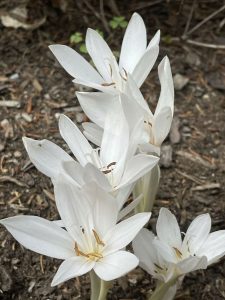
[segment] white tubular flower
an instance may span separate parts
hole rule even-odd
[[[86,40],[86,47],[97,69],[95,69],[79,54],[75,50],[64,45],[52,45],[49,47],[63,68],[74,78],[73,82],[94,88],[104,92],[114,94],[123,90],[126,83],[128,74],[132,74],[136,84],[140,87],[151,70],[158,56],[159,48],[160,31],[158,31],[147,46],[147,38],[145,25],[140,15],[136,13],[134,13],[127,27],[123,40],[119,62],[118,64],[112,52],[104,40],[99,33],[89,28],[87,31]]]
[[[59,125],[60,133],[81,165],[76,162],[60,148],[51,142],[45,140],[41,141],[37,141],[25,138],[23,139],[26,149],[31,160],[39,170],[52,178],[56,178],[59,173],[65,173],[70,174],[79,185],[82,185],[81,176],[83,173],[81,166],[85,167],[87,164],[91,164],[98,169],[93,176],[101,171],[107,180],[103,180],[102,176],[98,175],[95,181],[101,181],[100,183],[106,190],[110,190],[112,193],[120,191],[122,194],[121,206],[123,205],[124,195],[131,193],[132,184],[155,166],[159,159],[156,156],[141,154],[134,155],[137,149],[136,136],[139,135],[142,126],[141,119],[132,132],[129,131],[129,128],[121,107],[115,103],[114,109],[108,112],[105,121],[105,126],[100,149],[93,149],[87,140],[77,127],[70,119],[63,115],[60,116]],[[87,182],[83,175],[83,180]],[[119,190],[122,188],[127,188],[124,190]]]
[[[129,252],[121,250],[129,244],[139,231],[149,220],[150,214],[146,213],[138,214],[121,222],[116,225],[118,211],[117,204],[111,196],[94,184],[89,185],[80,190],[65,181],[63,177],[59,177],[55,185],[56,204],[66,230],[61,228],[53,222],[34,216],[16,216],[0,220],[0,224],[4,225],[17,241],[27,248],[40,254],[64,260],[54,277],[51,285],[54,286],[72,278],[85,274],[93,269],[100,278],[106,281],[112,280],[125,274],[136,267],[138,263],[137,257]]]
[[[200,269],[204,269],[208,266],[217,261],[225,254],[225,230],[222,230],[210,233],[211,225],[211,219],[209,214],[203,214],[195,218],[188,229],[183,240],[182,240],[179,226],[175,217],[167,208],[161,208],[156,227],[157,236],[145,229],[140,232],[133,242],[134,253],[139,257],[141,266],[149,273],[159,280],[166,282],[174,276],[181,276],[192,271]]]
[[[122,95],[121,93],[120,98],[124,113],[128,121],[129,127],[131,127],[143,117],[143,127],[140,136],[137,136],[140,149],[141,152],[148,153],[155,153],[160,154],[160,146],[168,134],[171,126],[174,110],[174,90],[172,74],[168,57],[164,57],[164,58],[159,65],[158,69],[158,73],[161,86],[161,90],[157,106],[154,115],[151,111],[147,103],[134,80],[129,74],[128,77],[127,84]],[[96,125],[89,123],[84,125],[85,132],[84,133],[91,141],[98,145],[100,143],[102,136],[102,132],[101,128],[103,128],[106,116],[106,112],[111,108],[118,99],[118,95],[109,95],[106,100],[106,95],[98,92],[94,93],[85,93],[77,92],[76,94],[81,106],[86,114]]]

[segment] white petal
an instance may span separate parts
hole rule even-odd
[[[61,65],[72,77],[83,80],[88,81],[95,83],[101,84],[103,80],[102,78],[94,68],[79,54],[76,51],[69,47],[64,45],[56,45],[58,44],[49,46],[50,49],[57,59],[58,61]]]
[[[161,208],[159,214],[159,215],[156,226],[156,230],[158,238],[163,242],[167,244],[171,247],[176,247],[179,251],[181,247],[181,234],[179,226],[176,218],[169,210],[165,208]]]
[[[72,183],[76,185],[77,187],[81,187],[85,182],[85,170],[79,163],[74,160],[75,161],[69,162],[64,162],[62,163],[63,173],[65,173],[65,175],[68,175],[68,180],[72,180]]]
[[[134,238],[143,226],[148,222],[151,215],[151,213],[139,213],[117,224],[107,235],[104,239],[106,246],[103,252],[107,255],[117,250],[119,250],[123,248],[129,244]]]
[[[88,28],[86,36],[86,46],[87,50],[91,57],[95,65],[99,72],[106,81],[110,82],[111,80],[110,71],[110,67],[109,62],[114,56],[107,44],[98,32],[89,28]]]
[[[120,277],[131,271],[133,269],[138,265],[138,260],[136,256],[131,253],[124,251],[118,251],[118,252],[110,254],[97,262],[96,263],[94,267],[94,270],[99,277],[103,280],[106,281],[110,281]]]
[[[128,25],[123,39],[120,57],[120,61],[119,63],[120,69],[125,69],[128,74],[132,72],[144,53],[146,49],[147,43],[146,28],[144,23],[143,20],[139,14],[135,13],[134,13]]]
[[[51,286],[55,286],[75,277],[80,276],[88,272],[94,267],[95,263],[95,262],[86,259],[82,257],[72,257],[72,258],[65,260],[60,266],[52,281]]]
[[[223,256],[225,255],[225,230],[221,230],[209,234],[208,238],[206,240],[202,245],[200,249],[197,251],[196,255],[201,256],[203,255],[207,257],[208,261],[208,265],[209,265],[216,262],[217,261]]]
[[[124,188],[119,189],[116,199],[120,209],[121,209],[126,202],[127,202],[128,198],[132,191],[134,187],[134,184],[130,185],[129,185]],[[141,200],[142,199],[142,195],[139,197],[138,197],[135,199],[119,212],[118,219],[118,221],[122,219],[132,211],[138,204]]]
[[[174,249],[166,243],[158,239],[155,239],[153,242],[155,249],[156,247],[157,255],[158,255],[164,259],[166,261],[170,263],[175,263],[175,265],[178,261],[178,258],[177,258],[175,249]]]
[[[202,214],[195,218],[190,225],[186,233],[184,238],[182,247],[187,247],[189,251],[192,255],[196,254],[196,253],[206,240],[208,237],[211,227],[211,219],[209,214]]]
[[[159,45],[160,39],[160,30],[158,30],[151,40],[148,45],[147,50],[156,45]]]
[[[154,144],[160,146],[167,136],[170,130],[171,125],[173,116],[170,107],[163,107],[158,115],[154,115],[154,120],[152,128],[153,133],[154,137]]]
[[[83,134],[85,135],[87,139],[93,143],[98,146],[100,146],[102,141],[103,129],[101,128],[97,125],[93,123],[89,122],[83,122],[82,125],[84,129]]]
[[[110,192],[112,188],[108,180],[104,174],[93,165],[89,163],[84,167],[84,177],[83,179],[85,183],[95,182],[96,184],[106,191]]]
[[[105,167],[106,166],[113,162],[117,163],[125,157],[126,155],[129,143],[129,128],[126,119],[119,103],[118,102],[114,103],[112,110],[108,111],[105,121],[104,130],[101,147],[100,157]]]
[[[118,205],[116,199],[97,185],[97,184],[93,182],[83,187],[82,192],[86,194],[86,197],[89,198],[89,203],[93,202],[92,211],[94,223],[94,228],[93,228],[99,235],[102,239],[104,235],[116,225],[118,214]]]
[[[77,92],[76,95],[83,110],[89,119],[96,124],[101,127],[104,127],[105,119],[108,109],[109,111],[113,101],[116,101],[115,95],[111,95],[100,92],[91,93],[87,92]]]
[[[147,154],[151,154],[155,155],[160,156],[160,146],[153,145],[153,144],[146,143],[144,144],[139,145],[139,152],[145,153]]]
[[[155,238],[154,234],[148,230],[144,228],[138,233],[138,234],[133,241],[132,244],[134,251],[135,255],[139,258],[140,263],[140,266],[150,274],[154,276],[155,274],[155,266],[158,262],[156,250],[153,244],[153,241]]]
[[[93,149],[87,140],[77,127],[69,118],[64,115],[60,115],[59,123],[59,127],[60,133],[63,138],[66,142],[75,156],[82,166],[84,166],[89,162],[88,157],[92,152]]]
[[[65,230],[61,228],[53,222],[47,220],[36,216],[24,216],[20,215],[18,216],[12,217],[0,220],[0,224],[4,225],[8,231],[12,234],[15,239],[26,248],[38,253],[48,256],[60,259],[68,258],[74,255],[73,246],[73,240]]]
[[[157,58],[159,50],[159,48],[156,44],[156,46],[153,46],[147,50],[146,51],[141,58],[137,64],[131,75],[137,84],[138,87],[140,87],[143,83],[151,70]]]
[[[174,90],[173,79],[169,60],[167,56],[161,61],[161,62],[158,67],[158,73],[161,86],[161,90],[160,95],[157,106],[155,112],[155,116],[159,114],[161,110],[165,107],[170,107],[173,116],[174,108]]]
[[[34,140],[29,138],[23,137],[23,142],[30,159],[37,169],[46,175],[52,178],[56,177],[59,173],[63,171],[62,166],[62,162],[65,161],[72,162],[73,160],[64,150],[55,144],[50,141],[46,140]]]
[[[207,260],[206,256],[201,257],[193,256],[183,260],[177,264],[177,267],[181,274],[185,274],[196,270],[202,269],[206,269],[207,267]]]
[[[82,229],[89,232],[89,219],[92,215],[91,210],[92,210],[91,205],[83,192],[75,186],[68,182],[65,177],[61,175],[57,179],[54,185],[55,197],[57,208],[64,224],[67,230],[74,239],[80,246],[83,245],[83,240]]]
[[[117,188],[123,187],[136,181],[141,177],[151,170],[157,163],[159,160],[159,158],[155,156],[142,154],[137,154],[139,155],[135,155],[132,159],[130,159],[126,165],[126,167],[121,182]]]
[[[130,74],[128,74],[127,83],[125,86],[125,90],[124,93],[130,97],[128,98],[133,98],[130,100],[133,100],[134,99],[144,110],[147,114],[148,115],[150,115],[150,118],[153,118],[153,115],[149,108],[147,101],[144,98],[141,92],[133,78]]]
[[[118,94],[119,92],[116,88],[115,84],[109,85],[108,84],[109,83],[102,80],[102,83],[93,83],[87,80],[83,79],[74,79],[72,82],[77,84],[87,86],[100,91],[104,92],[108,94]],[[106,83],[107,85],[103,85]]]

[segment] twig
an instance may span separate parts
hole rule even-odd
[[[135,10],[134,11],[146,8],[146,7],[150,7],[160,3],[164,0],[157,0],[153,2],[148,1],[150,2],[146,3],[142,3],[138,4],[135,6],[134,6],[130,9],[129,10],[129,11],[133,10],[131,11]]]
[[[14,183],[19,186],[23,187],[27,187],[28,186],[24,183],[16,179],[9,176],[1,176],[0,178],[0,182],[10,182]]]
[[[102,22],[105,29],[108,33],[110,32],[107,22],[105,23],[103,20],[101,15],[97,12],[96,11],[95,9],[88,0],[84,0],[85,5],[89,8],[92,13]]]
[[[191,8],[190,14],[189,14],[187,22],[182,36],[185,37],[187,32],[188,32],[190,24],[193,14],[196,1],[197,0],[194,0]]]
[[[186,178],[198,184],[202,184],[203,182],[197,178],[191,175],[185,173],[178,170],[176,170],[177,173],[185,178]]]
[[[220,49],[225,50],[225,45],[218,45],[209,43],[205,43],[192,40],[188,39],[185,41],[189,44],[190,44],[201,47],[216,49]]]
[[[224,4],[221,8],[211,14],[203,20],[200,22],[185,34],[188,35],[189,35],[195,31],[200,27],[211,19],[219,13],[223,11],[225,9],[225,5]]]
[[[191,189],[193,191],[202,191],[212,189],[220,189],[221,187],[219,183],[208,183],[203,185],[197,186]]]
[[[110,29],[107,22],[104,11],[104,0],[100,0],[100,13],[102,22],[107,32],[110,33]]]

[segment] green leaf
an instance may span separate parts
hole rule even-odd
[[[80,52],[83,53],[88,53],[87,49],[84,43],[82,43],[79,48]]]
[[[78,32],[76,32],[70,36],[70,43],[73,44],[77,44],[83,41],[83,38],[82,33]]]
[[[126,28],[128,24],[129,23],[125,20],[121,22],[120,25],[121,28]]]
[[[119,27],[122,28],[126,28],[128,23],[125,19],[125,17],[123,16],[114,16],[112,20],[109,21],[109,24],[112,29],[115,29]]]
[[[118,26],[117,22],[113,20],[112,19],[109,23],[109,24],[112,29],[116,29]]]

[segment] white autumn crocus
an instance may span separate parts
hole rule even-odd
[[[147,42],[146,28],[142,18],[139,14],[134,13],[128,25],[123,39],[119,62],[118,64],[115,57],[107,44],[98,32],[88,28],[86,36],[86,48],[96,68],[96,69],[79,54],[76,51],[69,47],[64,45],[52,45],[49,47],[63,68],[74,78],[73,82],[91,87],[104,92],[114,94],[123,90],[126,83],[128,74],[132,74],[136,84],[140,87],[151,70],[157,58],[159,50],[158,46],[160,37],[160,31],[157,32],[148,45]]]
[[[117,217],[118,211],[117,204],[110,195],[93,183],[86,186],[81,190],[69,183],[61,176],[58,179],[55,185],[55,194],[57,207],[65,228],[61,228],[53,222],[36,216],[25,216],[21,215],[0,220],[0,224],[4,225],[17,241],[27,248],[40,254],[64,260],[60,266],[50,285],[54,286],[72,278],[82,275],[92,270],[103,280],[108,281],[122,276],[134,268],[138,265],[138,260],[136,256],[131,253],[121,249],[127,246],[150,218],[150,214],[146,213],[138,214],[123,221],[117,224]]]
[[[161,208],[157,222],[156,229],[157,236],[146,229],[142,229],[133,242],[134,253],[139,257],[140,262],[140,266],[155,278],[166,283],[173,278],[180,277],[192,271],[200,269],[204,269],[208,266],[217,261],[225,254],[225,230],[222,230],[210,233],[211,225],[211,219],[208,213],[200,215],[193,220],[183,238],[179,226],[175,217],[167,208]]]
[[[122,96],[120,100],[125,115],[128,121],[129,127],[133,127],[140,119],[142,116],[143,120],[143,124],[141,134],[137,137],[140,150],[143,153],[155,153],[160,156],[160,148],[162,143],[168,135],[171,126],[174,110],[174,90],[172,74],[168,57],[164,57],[158,67],[158,73],[161,86],[161,90],[158,102],[154,114],[152,112],[132,76],[128,75],[127,83],[123,93],[127,96]],[[94,93],[76,92],[79,102],[85,113],[95,125],[90,123],[88,124],[84,124],[85,134],[94,143],[99,144],[102,137],[102,129],[105,121],[106,113],[114,104],[119,99],[117,95],[109,95],[107,96],[103,93],[98,92]]]
[[[139,135],[141,127],[141,119],[132,132],[129,129],[126,119],[120,106],[115,103],[114,109],[109,111],[106,117],[104,130],[100,149],[95,149],[90,145],[88,141],[78,128],[68,117],[61,115],[59,121],[59,127],[61,135],[68,145],[81,166],[80,166],[67,154],[60,148],[53,143],[45,140],[37,141],[26,138],[23,139],[26,149],[31,160],[39,170],[54,179],[61,172],[66,173],[79,182],[80,178],[79,170],[88,164],[92,164],[97,170],[102,172],[107,180],[103,180],[99,175],[94,181],[101,180],[100,185],[107,190],[112,192],[116,196],[117,192],[122,194],[118,195],[121,208],[124,203],[123,199],[125,194],[129,195],[133,185],[140,177],[153,168],[158,161],[157,157],[150,155],[140,154],[134,155],[137,149],[136,136]]]

